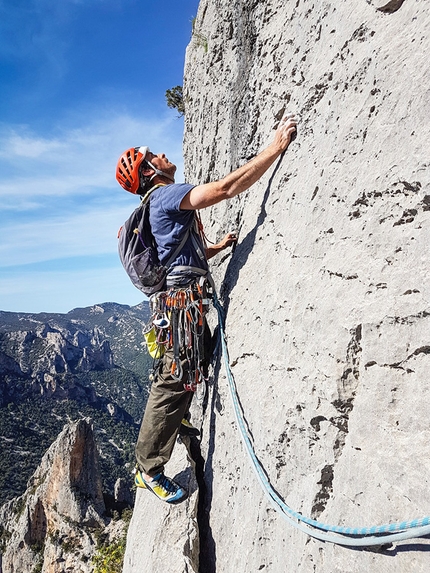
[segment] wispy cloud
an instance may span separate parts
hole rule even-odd
[[[43,137],[24,127],[3,128],[0,132],[0,163],[2,167],[0,179],[0,212],[8,211],[0,241],[0,265],[4,266],[54,258],[58,258],[58,252],[63,256],[74,256],[83,254],[112,252],[116,246],[113,232],[137,204],[136,198],[126,193],[117,183],[114,176],[117,158],[124,149],[133,145],[148,144],[155,150],[163,150],[175,162],[179,163],[179,174],[182,170],[180,125],[173,123],[175,119],[165,118],[159,122],[128,116],[110,114],[108,118],[101,118],[80,128],[66,131],[52,138]]]
[[[87,123],[83,117],[84,127],[69,129],[59,128],[55,136],[45,137],[33,132],[26,126],[0,126],[0,165],[2,174],[0,178],[0,194],[6,201],[0,204],[0,209],[14,209],[32,208],[38,203],[36,198],[69,195],[86,195],[98,188],[116,188],[117,184],[114,178],[116,162],[120,154],[125,149],[134,145],[149,144],[154,151],[163,150],[171,160],[177,163],[179,178],[183,169],[181,150],[181,125],[170,115],[157,121],[112,113]],[[13,201],[7,202],[7,198]]]
[[[1,126],[0,131],[0,213],[2,217],[2,231],[0,240],[0,308],[6,310],[49,310],[65,312],[74,306],[83,306],[106,300],[113,300],[130,304],[138,303],[143,297],[132,285],[120,265],[117,255],[117,230],[138,203],[137,198],[123,191],[115,179],[115,166],[119,155],[130,146],[148,144],[156,151],[164,151],[173,162],[179,164],[178,173],[182,174],[182,124],[167,116],[158,121],[112,112],[96,118],[81,118],[80,128],[57,128],[55,135],[48,137],[30,130],[27,126]],[[95,268],[97,256],[114,256],[114,267],[88,270],[88,257],[93,258]],[[47,261],[62,260],[58,267],[69,269],[65,271],[34,270],[39,265],[42,270]]]
[[[136,145],[149,145],[154,152],[164,152],[177,166],[178,181],[183,178],[182,147],[183,124],[164,105],[163,92],[182,70],[175,70],[179,60],[172,58],[172,48],[176,54],[186,40],[177,25],[184,10],[171,0],[168,10],[179,18],[170,18],[169,41],[160,46],[154,40],[157,22],[163,22],[163,14],[154,6],[144,6],[135,0],[0,0],[0,57],[2,61],[4,100],[0,116],[0,216],[2,223],[0,238],[0,308],[10,310],[58,309],[68,295],[64,309],[110,299],[120,301],[125,291],[129,300],[141,299],[139,291],[132,287],[118,260],[116,235],[118,228],[138,203],[137,198],[125,192],[115,181],[115,168],[118,157],[127,148]],[[142,57],[137,57],[130,74],[119,73],[130,53],[163,61],[163,74],[144,75]],[[136,16],[131,23],[129,15],[132,6]],[[107,263],[109,259],[115,262],[115,268]]]
[[[132,203],[120,206],[103,204],[103,210],[93,205],[87,210],[79,214],[66,214],[62,217],[47,219],[37,219],[31,222],[21,223],[16,219],[3,227],[3,236],[0,242],[0,259],[2,267],[28,264],[61,258],[85,256],[91,255],[95,257],[101,254],[115,253],[117,246],[117,232],[120,226],[137,204]]]

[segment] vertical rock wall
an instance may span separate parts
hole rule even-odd
[[[188,182],[198,183],[218,179],[251,158],[271,140],[274,127],[285,109],[296,111],[301,117],[297,138],[281,162],[248,192],[203,214],[208,237],[217,240],[230,229],[239,232],[239,244],[232,255],[215,260],[215,274],[227,312],[228,343],[233,371],[258,454],[275,488],[292,508],[323,522],[361,527],[430,515],[429,480],[430,471],[429,386],[430,349],[429,258],[430,187],[429,116],[430,109],[429,12],[426,0],[383,1],[371,0],[314,2],[301,0],[237,1],[201,0],[188,53],[185,74],[186,127],[184,148]],[[237,431],[223,370],[211,390],[203,428],[206,491],[202,492],[200,572],[229,571],[311,572],[428,571],[428,539],[380,551],[358,551],[312,540],[286,523],[269,505],[254,477]]]

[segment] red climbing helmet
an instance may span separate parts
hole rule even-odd
[[[134,147],[127,150],[121,155],[118,161],[116,171],[116,178],[119,183],[125,190],[134,194],[137,194],[140,186],[139,173],[139,167],[145,158],[149,148],[145,146],[141,147]]]

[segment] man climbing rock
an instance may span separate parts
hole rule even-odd
[[[194,390],[205,376],[211,346],[210,335],[204,318],[207,302],[208,259],[235,243],[236,236],[229,232],[220,243],[208,247],[205,242],[197,211],[234,197],[250,188],[288,147],[296,127],[296,121],[292,113],[281,120],[272,142],[252,160],[220,180],[202,185],[176,184],[174,178],[176,167],[163,153],[155,154],[146,147],[131,148],[122,154],[118,162],[116,176],[118,181],[123,188],[150,201],[150,225],[157,245],[159,260],[165,265],[174,253],[174,260],[168,264],[169,268],[164,292],[155,294],[151,304],[155,307],[160,340],[164,351],[153,380],[136,447],[137,470],[135,477],[136,485],[150,490],[160,499],[169,503],[178,503],[187,497],[187,492],[178,484],[164,474],[164,468],[171,456],[178,433],[195,435],[199,432],[188,422],[188,411]]]

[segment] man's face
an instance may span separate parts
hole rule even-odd
[[[176,171],[177,167],[172,163],[168,160],[164,153],[161,153],[156,155],[151,152],[148,152],[146,158],[151,163],[159,170],[164,172],[173,177]]]

